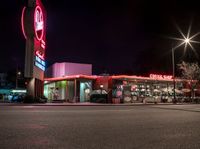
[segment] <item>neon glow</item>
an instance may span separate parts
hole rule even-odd
[[[146,77],[138,76],[132,75],[134,76],[122,75],[119,75],[115,76],[111,76],[113,80],[114,79],[119,79],[123,80],[128,79],[133,79],[135,81],[144,80],[148,81],[147,80],[151,81],[155,80],[166,81],[173,81],[173,79],[169,79],[168,77],[163,77],[165,78],[162,77],[158,78],[160,77],[154,78]],[[179,81],[184,80],[182,79],[177,79],[177,78],[174,80]]]
[[[38,57],[36,55],[36,61],[40,63],[44,66],[45,66],[45,62]]]
[[[34,16],[34,25],[35,33],[36,37],[39,41],[42,40],[44,33],[44,18],[42,10],[40,6],[36,6]]]
[[[162,75],[154,74],[150,74],[150,78],[155,79],[164,79],[168,80],[172,79],[172,76],[170,75]]]
[[[41,46],[44,50],[46,48],[46,44],[44,40],[41,40]]]
[[[24,25],[24,15],[26,7],[24,7],[22,11],[21,20],[21,25],[23,34],[25,38],[26,40],[27,38],[27,36],[25,32]]]
[[[10,92],[15,93],[27,93],[27,90],[13,90]]]
[[[45,45],[41,44],[41,46],[44,50],[45,49]]]
[[[80,78],[85,79],[90,79],[94,80],[98,78],[100,76],[96,76],[84,75],[69,75],[71,76],[67,76],[52,78],[46,78],[43,80],[48,81],[52,81],[67,80],[76,79]]]
[[[42,70],[45,71],[45,67],[41,64],[37,62],[35,62],[35,66],[36,66]]]
[[[46,81],[53,81],[68,80],[81,78],[86,79],[90,79],[94,80],[100,78],[100,76],[90,75],[83,75],[79,74],[81,75],[73,75],[60,77],[48,78],[43,79]],[[174,80],[172,79],[155,79],[148,77],[134,76],[136,75],[131,76],[125,75],[119,75],[115,76],[111,76],[112,79],[132,79],[136,81],[137,80],[145,80],[152,81],[156,80],[165,81],[170,81],[170,82]],[[182,81],[186,81],[187,80],[181,79],[176,79],[178,78],[174,79],[178,82]]]
[[[35,66],[36,66],[42,70],[45,71],[45,64],[46,66],[45,62],[46,61],[44,61],[37,56],[35,58]]]
[[[44,60],[44,53],[42,54],[39,50],[37,51],[36,52],[36,57],[37,55],[40,59]]]

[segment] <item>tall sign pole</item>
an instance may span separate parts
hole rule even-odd
[[[46,12],[44,7],[41,2],[41,0],[28,0],[28,5],[23,8],[22,13],[21,19],[22,31],[26,40],[26,44],[25,63],[25,72],[24,74],[27,79],[28,77],[28,81],[27,88],[28,94],[34,97],[41,97],[43,94],[43,83],[45,67],[45,59],[46,39]]]
[[[175,50],[172,46],[172,59],[173,73],[173,101],[172,99],[173,103],[176,103],[176,88],[175,75],[175,61],[174,50]]]

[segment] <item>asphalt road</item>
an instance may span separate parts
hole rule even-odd
[[[139,106],[0,106],[0,149],[26,149],[30,148],[43,149],[105,149],[200,149],[200,105],[152,105],[144,106]]]

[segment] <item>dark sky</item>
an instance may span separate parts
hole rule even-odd
[[[46,8],[48,17],[47,20],[47,45],[46,54],[47,64],[49,65],[55,62],[72,62],[89,63],[93,64],[93,73],[97,74],[105,72],[112,74],[133,74],[142,75],[152,73],[157,73],[170,74],[172,69],[171,58],[171,47],[177,42],[166,37],[181,37],[175,26],[175,21],[186,34],[190,22],[193,20],[191,35],[200,31],[200,11],[198,3],[192,0],[188,1],[179,0],[162,0],[158,1],[150,0],[98,0],[41,0]],[[1,2],[0,9],[0,46],[0,72],[4,72],[15,68],[24,66],[25,40],[22,34],[20,20],[22,8],[26,2],[25,0],[6,0]],[[182,60],[191,61],[200,61],[195,57],[190,48],[184,57],[182,52],[183,46],[175,51],[176,59],[176,64]],[[197,44],[193,46],[200,51],[200,45]],[[197,35],[196,40],[200,39]]]

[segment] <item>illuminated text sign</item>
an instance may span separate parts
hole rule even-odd
[[[24,73],[25,77],[30,78],[36,78],[40,80],[44,80],[45,62],[46,41],[46,17],[47,17],[45,9],[43,5],[42,4],[41,0],[27,0],[30,1],[26,4],[29,4],[23,8],[21,18],[21,23],[22,31],[26,40],[28,41],[26,44],[25,72]]]
[[[40,58],[37,56],[35,58],[35,66],[36,66],[42,70],[45,71],[45,61],[44,61]]]
[[[36,38],[39,40],[42,40],[44,33],[44,19],[42,10],[40,6],[38,6],[35,8],[34,19],[34,26]]]
[[[172,79],[172,76],[170,75],[162,75],[154,74],[150,74],[150,78],[153,79],[163,79],[168,80]]]

